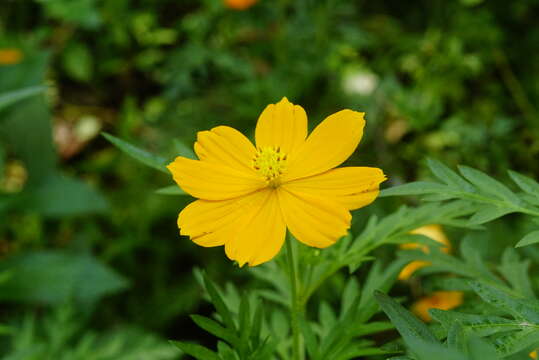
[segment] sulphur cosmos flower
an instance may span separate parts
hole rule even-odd
[[[225,5],[230,8],[236,10],[245,10],[256,4],[258,0],[224,0]]]
[[[219,126],[207,131],[199,132],[193,149],[200,160],[177,157],[168,167],[178,185],[189,194],[198,199],[183,209],[178,218],[179,234],[189,236],[196,244],[207,247],[224,245],[226,255],[241,266],[247,263],[254,266],[270,260],[279,252],[285,240],[287,228],[301,242],[312,247],[323,248],[330,246],[347,233],[351,220],[350,210],[357,209],[370,204],[379,194],[379,184],[387,178],[380,169],[369,167],[345,167],[334,169],[352,154],[361,140],[365,123],[363,113],[350,110],[343,110],[328,117],[307,136],[307,115],[303,108],[283,98],[279,103],[268,105],[259,117],[255,132],[256,147],[241,133],[229,126]]]
[[[457,307],[461,305],[463,301],[463,293],[459,291],[438,291],[420,299],[413,304],[411,309],[413,313],[420,317],[423,321],[428,322],[432,320],[428,310],[433,308],[436,309],[446,310],[450,310]]]
[[[441,226],[437,224],[433,224],[431,225],[426,225],[410,231],[410,234],[422,235],[430,238],[442,244],[441,252],[447,253],[450,252],[451,245]],[[426,266],[430,266],[430,262],[417,260],[409,263],[402,269],[398,276],[399,280],[408,280],[415,271]],[[407,243],[400,246],[403,249],[419,249],[425,253],[430,252],[427,246],[414,243]]]

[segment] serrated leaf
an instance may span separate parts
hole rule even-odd
[[[479,315],[462,313],[454,311],[441,310],[437,309],[430,309],[429,313],[433,319],[441,323],[442,326],[448,331],[456,321],[460,322],[464,326],[473,330],[476,335],[483,337],[502,332],[520,330],[526,328],[526,327],[522,325],[522,322],[508,319],[502,317],[490,315]]]
[[[536,230],[524,236],[515,246],[516,248],[526,246],[537,243],[539,242],[539,230]]]
[[[468,223],[470,226],[474,225],[478,225],[486,223],[508,214],[514,212],[514,210],[509,208],[502,208],[490,205],[485,205],[469,219]]]
[[[155,190],[156,195],[157,194],[164,195],[168,195],[179,196],[188,195],[186,192],[177,185],[171,185]]]
[[[503,356],[508,356],[522,351],[530,347],[539,343],[539,331],[536,327],[509,334],[505,336],[496,337],[493,341],[494,344],[498,353]]]
[[[442,163],[434,159],[430,158],[426,160],[429,168],[436,177],[441,181],[452,187],[469,192],[474,192],[473,186],[448,167]]]
[[[480,171],[466,166],[459,166],[458,168],[462,175],[469,181],[478,188],[479,191],[487,193],[496,197],[507,201],[512,204],[516,205],[519,204],[520,200],[510,189],[500,182]]]
[[[209,318],[202,316],[194,314],[195,315],[191,315],[191,318],[199,327],[217,337],[226,341],[231,344],[235,346],[239,346],[239,339],[235,336],[234,332],[230,330],[225,328],[215,321]]]
[[[447,343],[448,347],[462,351],[465,351],[468,338],[465,328],[464,328],[457,319],[450,327],[447,336]]]
[[[168,174],[170,174],[166,167],[166,160],[161,157],[139,148],[129,143],[110,134],[104,132],[102,135],[109,141],[117,147],[122,151],[136,160],[146,165]]]
[[[200,345],[189,343],[178,341],[170,341],[171,344],[175,346],[181,350],[185,353],[199,360],[221,360],[219,356],[213,351],[207,348]]]
[[[34,96],[43,92],[46,88],[43,86],[32,86],[24,88],[8,92],[0,93],[0,110],[21,100]]]
[[[437,193],[447,193],[448,187],[444,185],[432,182],[420,181],[410,183],[396,186],[391,188],[382,190],[379,196],[381,197],[394,196],[413,195],[417,195]]]
[[[520,298],[496,287],[477,281],[470,281],[469,283],[473,290],[485,301],[498,308],[503,310],[519,319],[523,319],[532,323],[539,323],[539,301],[532,299],[526,299]]]
[[[513,181],[525,192],[529,194],[536,196],[534,197],[539,197],[539,183],[535,180],[529,177],[513,171],[509,170],[508,172]]]
[[[382,309],[391,320],[399,332],[407,343],[411,341],[418,341],[437,344],[438,342],[436,338],[426,325],[418,319],[407,310],[387,295],[379,291],[375,291],[374,295]]]

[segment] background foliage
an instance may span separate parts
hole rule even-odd
[[[215,339],[194,324],[225,337],[217,350],[222,359],[264,358],[265,352],[286,358],[287,313],[282,304],[289,291],[279,287],[279,262],[245,272],[226,260],[221,249],[201,249],[177,235],[176,213],[191,200],[171,187],[170,175],[156,171],[176,155],[192,156],[191,146],[197,132],[224,123],[252,135],[257,116],[264,106],[285,96],[307,110],[313,126],[329,114],[346,107],[367,112],[366,137],[349,163],[381,167],[390,178],[387,187],[417,180],[426,180],[388,190],[382,199],[355,214],[352,237],[322,254],[301,248],[301,260],[322,282],[306,283],[307,321],[302,325],[309,359],[324,359],[327,354],[339,354],[343,359],[361,356],[384,358],[405,349],[392,327],[371,295],[376,288],[388,292],[405,306],[435,289],[466,289],[465,313],[453,327],[440,312],[431,314],[440,325],[432,331],[410,319],[396,302],[378,294],[378,300],[417,357],[426,358],[448,345],[447,359],[472,356],[475,348],[504,357],[523,356],[539,343],[532,330],[516,324],[539,323],[537,305],[508,313],[518,299],[536,298],[538,253],[534,245],[513,249],[514,245],[537,242],[537,183],[523,176],[539,178],[539,63],[534,55],[539,50],[538,1],[464,0],[414,2],[323,0],[261,0],[245,11],[232,10],[217,0],[3,0],[0,5],[0,247],[1,355],[7,359],[175,359],[182,355],[164,339],[192,340],[216,350]],[[408,231],[430,223],[443,224],[459,253],[407,251],[395,260],[395,244],[409,241]],[[231,309],[233,332],[221,333],[212,321],[213,308],[204,298],[212,282],[223,285],[225,304],[216,310]],[[396,274],[407,260],[425,258],[433,263],[409,283],[395,283]],[[496,329],[478,334],[467,330],[487,322],[512,331],[501,336]],[[257,325],[257,316],[265,320],[247,342],[244,326]],[[248,300],[237,294],[257,288]],[[121,153],[111,142],[148,166]],[[205,268],[205,274],[193,274],[193,267]],[[237,336],[247,348],[233,346]],[[207,317],[188,318],[195,311]],[[461,163],[460,176],[451,170]]]

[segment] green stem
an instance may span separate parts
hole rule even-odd
[[[296,266],[294,258],[294,254],[291,237],[289,235],[286,240],[288,272],[291,286],[291,305],[290,309],[291,317],[291,325],[293,340],[292,354],[294,360],[301,360],[300,337],[299,318],[301,311],[301,305],[299,301],[298,290],[298,281],[296,273]]]

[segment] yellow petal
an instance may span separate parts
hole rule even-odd
[[[259,117],[256,127],[255,135],[257,148],[261,148],[270,146],[279,147],[284,153],[289,155],[297,150],[297,148],[303,144],[307,135],[307,116],[304,109],[297,105],[291,104],[285,96],[279,103],[268,105]]]
[[[364,113],[357,112],[350,110],[343,110],[328,117],[314,129],[307,139],[290,160],[287,173],[283,174],[283,181],[290,180],[322,173],[339,165],[347,159],[354,151],[361,140],[365,123],[364,118]]]
[[[297,194],[287,190],[286,186],[282,186],[277,189],[281,208],[286,224],[291,232],[297,240],[307,245],[319,248],[324,248],[333,244],[340,238],[345,235],[350,226],[351,216],[348,210],[341,204],[330,199],[325,199],[307,194]]]
[[[242,223],[241,227],[233,238],[225,243],[225,250],[227,255],[230,259],[235,260],[242,266],[247,263],[251,266],[255,266],[270,260],[277,255],[284,242],[286,234],[286,228],[281,211],[275,189],[267,189],[260,192],[262,198],[259,202],[260,205],[251,207],[246,213],[248,217],[247,221]]]
[[[330,198],[344,205],[347,209],[351,210],[360,208],[369,204],[378,196],[379,190],[379,184],[384,181],[386,178],[381,169],[368,167],[344,167],[330,170],[321,174],[294,180],[287,183],[284,186],[295,193],[305,193],[325,198]]]
[[[424,267],[431,265],[431,263],[430,262],[422,261],[412,261],[404,267],[401,271],[398,276],[398,279],[404,281],[408,280],[412,275],[414,272]]]
[[[180,234],[189,236],[196,244],[207,247],[223,245],[235,237],[244,222],[248,220],[248,215],[254,211],[258,210],[263,202],[266,198],[265,191],[258,191],[251,194],[237,198],[226,200],[217,201],[197,200],[191,203],[180,212],[178,219],[178,226],[180,229]]]
[[[240,170],[251,172],[255,171],[252,166],[253,158],[255,157],[256,149],[248,139],[240,132],[228,126],[219,126],[207,131],[202,131],[197,134],[197,141],[194,146],[195,151],[200,160],[228,166]]]
[[[245,195],[265,187],[265,181],[257,174],[239,170],[218,164],[195,160],[182,157],[177,157],[174,161],[167,166],[177,184],[185,191],[191,195],[198,198],[208,200],[224,200]]]

